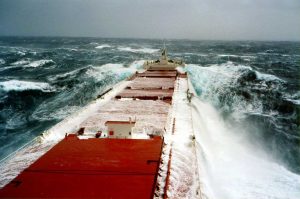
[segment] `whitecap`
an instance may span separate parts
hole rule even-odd
[[[262,103],[255,95],[251,101],[244,100],[243,96],[237,95],[232,91],[232,87],[237,84],[238,79],[242,76],[240,75],[254,70],[250,66],[238,65],[234,65],[231,61],[223,64],[217,65],[212,65],[209,67],[203,67],[196,65],[187,65],[185,69],[191,74],[191,80],[201,98],[211,102],[218,107],[223,105],[223,109],[228,111],[230,109],[233,113],[233,117],[238,120],[243,119],[244,113],[253,112],[262,112]],[[225,104],[219,99],[223,96],[227,96],[226,97],[229,102]],[[231,102],[234,106],[230,106]]]
[[[27,65],[24,65],[24,67],[34,67],[34,68],[42,66],[46,64],[53,63],[51,64],[56,63],[54,61],[50,59],[51,60],[39,60],[31,62]]]
[[[216,56],[220,57],[238,57],[238,55],[230,54],[220,54]]]
[[[257,78],[257,79],[267,81],[274,81],[285,82],[285,81],[274,75],[269,74],[261,73],[257,71],[255,71]]]
[[[6,63],[4,59],[0,59],[0,64],[5,64]]]
[[[26,53],[22,51],[17,51],[17,54],[22,56],[26,55]]]
[[[154,53],[159,51],[159,49],[146,48],[142,48],[136,49],[129,47],[118,47],[119,52],[120,51],[123,51],[137,53]]]
[[[108,74],[114,75],[116,81],[122,80],[123,79],[129,76],[135,72],[139,69],[141,69],[144,63],[144,60],[138,60],[140,61],[135,61],[128,66],[127,67],[123,64],[115,63],[111,63],[105,64],[101,66],[93,66],[85,73],[90,77],[92,77],[100,81],[104,79]]]
[[[11,91],[16,91],[33,90],[40,90],[44,92],[51,92],[55,90],[54,88],[47,83],[41,82],[35,82],[16,80],[10,80],[8,81],[0,82],[0,89],[6,91],[6,92]]]
[[[20,65],[26,65],[30,63],[30,60],[26,59],[23,59],[12,63],[11,65],[17,66]]]
[[[88,67],[84,67],[76,69],[72,71],[61,74],[56,75],[48,77],[48,80],[53,81],[57,80],[58,79],[65,78],[69,77],[67,78],[75,78],[75,75],[79,72],[85,68],[89,67],[87,66]]]
[[[285,98],[286,100],[291,102],[297,105],[300,105],[300,91],[299,91],[291,95],[289,95],[289,94],[285,96]]]
[[[104,45],[99,45],[95,47],[97,49],[110,48],[111,46],[107,44],[102,44]]]
[[[242,58],[249,59],[255,59],[256,57],[257,56],[248,55],[239,56]]]
[[[289,98],[285,99],[297,105],[300,105],[300,99],[287,99]]]

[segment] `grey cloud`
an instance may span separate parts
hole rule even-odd
[[[300,40],[300,0],[222,0],[131,0],[14,0],[0,0],[0,35],[25,35],[48,36],[89,36],[104,37],[159,38],[214,39],[238,40],[242,39],[255,40]]]

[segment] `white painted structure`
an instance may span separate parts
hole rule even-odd
[[[135,121],[108,121],[104,124],[107,126],[108,130],[108,137],[111,138],[131,138],[132,136],[132,129],[135,125]]]

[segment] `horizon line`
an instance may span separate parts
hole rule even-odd
[[[185,38],[156,38],[136,37],[128,37],[102,36],[76,36],[68,35],[70,36],[57,35],[53,36],[55,35],[0,35],[0,37],[16,37],[39,38],[47,38],[45,37],[54,38],[85,38],[112,39],[124,39],[151,40],[179,40],[198,41],[243,41],[262,42],[300,42],[300,38],[299,40],[285,40],[261,39],[205,39]]]

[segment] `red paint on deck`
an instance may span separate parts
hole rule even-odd
[[[28,197],[47,198],[59,198],[57,197],[69,198],[153,198],[154,190],[156,183],[157,173],[159,166],[163,141],[161,137],[155,137],[151,139],[144,140],[138,139],[99,139],[93,138],[85,140],[80,140],[74,135],[69,135],[34,163],[0,191],[0,197],[8,198],[15,197],[24,198]]]
[[[148,97],[151,99],[165,98],[169,98],[171,99],[173,95],[173,90],[161,89],[137,89],[133,90],[129,89],[125,89],[116,96],[116,98],[133,98],[144,99]]]
[[[146,71],[142,73],[137,73],[136,76],[141,77],[151,77],[153,78],[158,77],[156,78],[163,77],[176,77],[177,75],[177,71]]]
[[[134,89],[160,89],[164,88],[167,89],[174,88],[175,78],[173,77],[155,78],[137,77],[128,85],[129,88]]]

